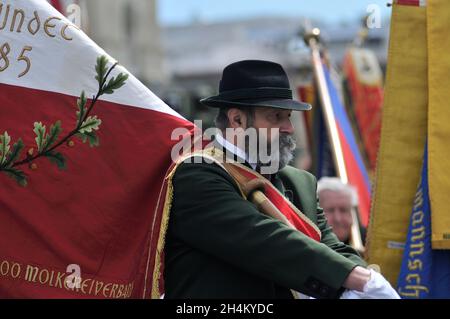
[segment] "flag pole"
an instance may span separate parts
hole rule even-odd
[[[322,61],[319,43],[320,31],[318,28],[314,28],[304,34],[304,40],[311,50],[313,69],[319,92],[319,96],[321,103],[329,138],[330,138],[332,149],[333,160],[338,176],[344,184],[348,184],[348,176],[345,164],[342,147],[339,137],[330,95],[326,81]],[[353,206],[351,210],[352,220],[350,242],[351,246],[361,253],[364,253],[364,248],[359,227],[359,220],[355,209]]]

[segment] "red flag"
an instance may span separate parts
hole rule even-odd
[[[62,5],[60,1],[61,0],[50,0],[50,2],[55,9],[57,9],[60,13],[64,14]]]
[[[350,48],[345,55],[343,69],[347,79],[349,98],[352,104],[363,145],[363,149],[367,156],[369,163],[369,167],[371,170],[375,169],[379,145],[381,126],[381,117],[383,98],[383,93],[382,72],[376,57],[372,51],[366,49],[356,48]]]
[[[181,127],[187,132],[194,126],[172,110],[122,67],[117,66],[109,76],[117,79],[119,72],[130,75],[124,86],[102,96],[89,116],[102,120],[96,131],[100,146],[92,148],[74,136],[56,149],[66,160],[67,170],[60,170],[44,155],[33,161],[31,166],[21,165],[15,167],[27,175],[27,186],[22,187],[11,176],[0,170],[0,275],[0,297],[71,298],[141,298],[150,296],[150,290],[144,291],[144,286],[152,286],[152,275],[148,273],[151,256],[156,247],[150,245],[152,233],[159,232],[158,218],[155,219],[155,209],[165,173],[171,163],[170,149],[177,142],[171,139],[172,130]],[[77,101],[83,89],[90,98],[98,92],[95,67],[97,58],[106,53],[44,0],[16,0],[10,4],[9,16],[5,17],[5,9],[0,15],[1,20],[5,19],[8,26],[0,31],[0,134],[10,137],[9,154],[6,158],[10,158],[13,145],[21,138],[25,146],[18,161],[27,159],[27,151],[33,147],[32,157],[38,153],[37,136],[33,130],[34,122],[41,122],[48,134],[53,123],[60,121],[62,128],[58,142],[77,126]],[[73,289],[66,280],[76,273],[79,266],[81,281]],[[15,9],[24,11],[24,22],[19,26],[19,18],[13,23],[12,15]],[[57,155],[52,160],[62,164]]]
[[[426,0],[396,0],[395,3],[399,5],[403,5],[418,6],[425,6]]]

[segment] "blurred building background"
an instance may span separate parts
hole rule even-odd
[[[191,97],[190,105],[184,105],[183,110],[189,118],[194,118],[199,110],[203,111],[197,102],[200,98],[216,93],[222,69],[230,63],[244,59],[259,59],[275,61],[281,64],[288,73],[293,88],[311,80],[312,72],[310,61],[310,53],[299,34],[305,24],[305,18],[265,17],[209,24],[198,22],[191,25],[161,28],[161,37],[170,76],[171,90],[175,89],[182,94]],[[343,60],[345,51],[357,36],[360,29],[359,23],[337,25],[327,25],[319,21],[309,21],[313,25],[319,27],[322,31],[324,43],[329,50],[329,55],[333,64],[339,68]],[[388,28],[370,30],[367,42],[367,46],[375,51],[383,67],[386,63],[386,55],[388,39]]]
[[[243,59],[260,59],[271,60],[282,64],[288,73],[293,87],[311,80],[310,55],[299,34],[305,23],[305,17],[286,17],[276,16],[254,17],[221,22],[206,23],[194,16],[190,24],[178,26],[159,25],[157,11],[158,0],[65,0],[64,5],[75,2],[80,5],[83,15],[83,28],[90,37],[125,66],[147,86],[175,109],[189,119],[202,119],[210,123],[212,115],[198,103],[198,100],[216,92],[222,69],[228,64]],[[346,49],[355,39],[360,28],[360,21],[347,21],[331,24],[326,21],[311,20],[310,24],[320,28],[332,62],[339,69]],[[389,29],[389,21],[383,21],[383,28],[371,29],[366,45],[376,53],[383,69],[385,68]]]
[[[215,111],[204,107],[199,104],[200,99],[216,93],[221,73],[224,67],[230,63],[244,59],[259,59],[270,60],[280,63],[288,73],[294,91],[300,85],[310,82],[312,78],[309,50],[304,44],[300,33],[307,21],[313,26],[321,28],[323,43],[328,49],[332,64],[338,71],[342,63],[345,51],[353,42],[357,36],[361,26],[361,20],[353,19],[330,22],[301,16],[296,17],[265,14],[263,17],[242,17],[224,21],[212,21],[206,22],[194,15],[190,22],[180,25],[160,24],[158,17],[158,7],[164,0],[62,0],[66,8],[69,3],[76,3],[80,6],[82,14],[82,27],[89,36],[137,77],[155,93],[174,109],[190,120],[199,119],[204,121],[203,128],[213,125]],[[389,30],[389,22],[386,18],[382,23],[383,27],[370,29],[365,46],[375,52],[384,71],[386,65]],[[302,118],[295,119],[300,147],[305,144],[303,131]]]
[[[106,51],[114,57],[145,84],[159,90],[160,87],[165,86],[169,84],[169,75],[164,65],[165,57],[160,39],[161,31],[157,23],[156,8],[156,0],[90,0],[86,1],[80,1],[80,5],[87,11],[87,34]]]

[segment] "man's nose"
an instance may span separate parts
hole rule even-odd
[[[290,119],[287,119],[280,128],[280,132],[283,133],[288,133],[286,134],[292,135],[294,132],[294,128]]]
[[[337,211],[334,215],[334,218],[335,222],[340,224],[341,222],[342,224],[343,219],[340,213],[338,212]]]

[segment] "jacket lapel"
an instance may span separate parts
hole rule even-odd
[[[301,171],[289,166],[288,166],[279,172],[279,176],[286,189],[285,194],[292,193],[292,201],[297,208],[311,219],[312,221],[317,222],[317,208],[316,185],[315,178],[311,174]]]

